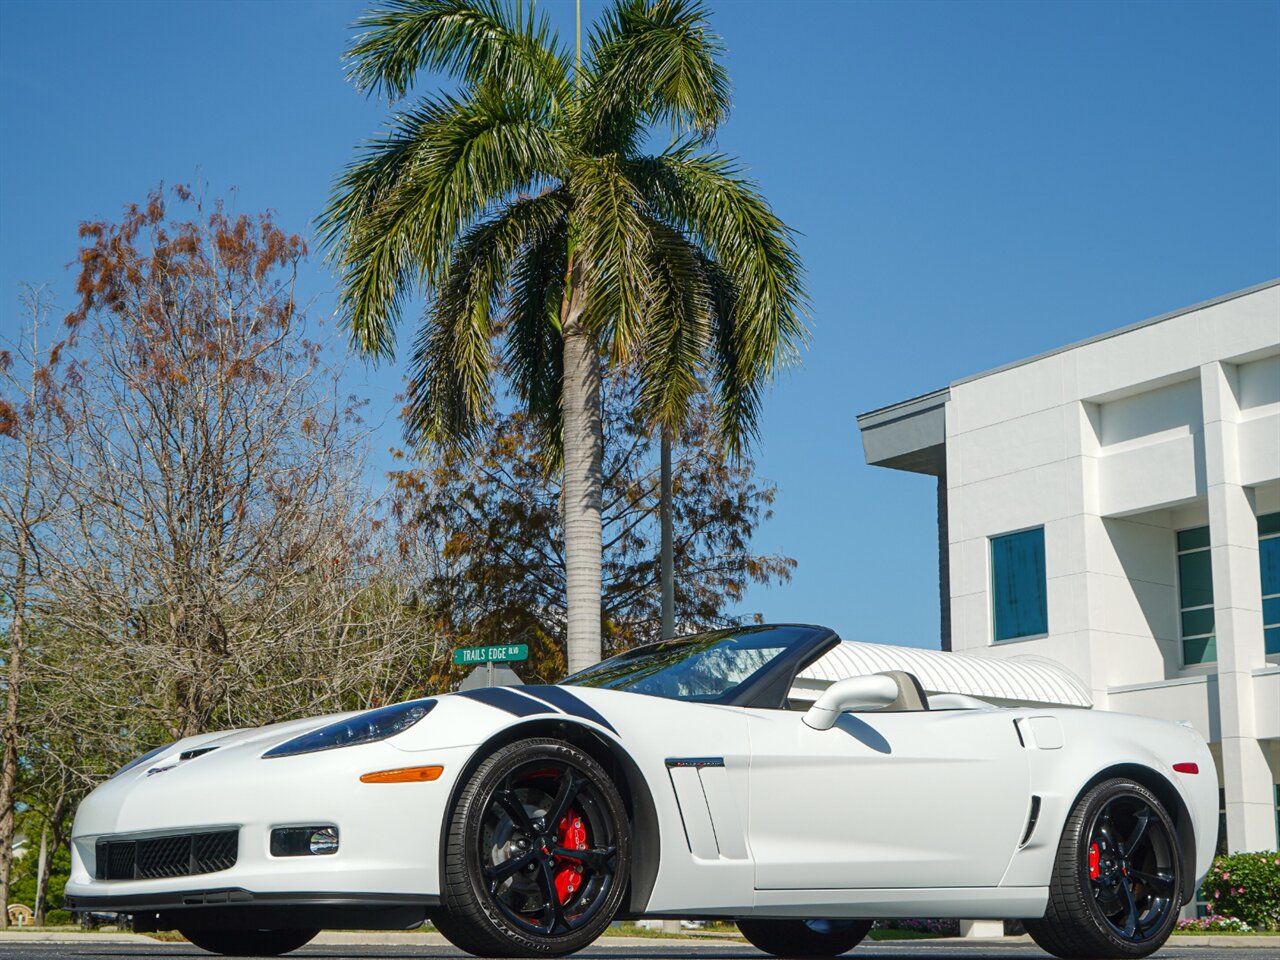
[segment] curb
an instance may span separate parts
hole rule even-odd
[[[65,944],[72,943],[119,944],[156,943],[155,939],[143,935],[123,932],[107,933],[100,933],[89,931],[83,933],[49,932],[34,930],[29,932],[12,930],[0,931],[0,945],[7,943],[40,942]]]

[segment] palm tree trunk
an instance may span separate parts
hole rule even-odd
[[[601,411],[601,370],[599,354],[593,339],[581,324],[584,301],[577,269],[570,267],[571,285],[562,308],[564,378],[562,392],[564,467],[563,492],[567,617],[567,666],[570,674],[601,660],[601,637],[603,434]]]
[[[671,437],[668,429],[664,424],[661,428],[660,447],[660,569],[661,611],[661,637],[665,640],[675,636],[674,605],[674,578],[672,466],[671,461]]]

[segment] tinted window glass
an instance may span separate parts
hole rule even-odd
[[[1177,532],[1176,542],[1178,547],[1177,566],[1181,631],[1184,665],[1194,665],[1216,661],[1215,621],[1209,529],[1205,526]]]
[[[1048,633],[1045,553],[1043,527],[991,538],[991,557],[994,639],[998,641],[1041,635]]]
[[[813,635],[813,629],[806,627],[760,627],[712,632],[648,646],[629,651],[586,669],[564,680],[563,684],[612,688],[674,699],[698,701],[715,701],[725,698],[733,689],[754,676],[797,641]]]
[[[1208,550],[1179,555],[1179,583],[1181,604],[1184,608],[1207,605],[1212,605],[1214,597],[1212,581],[1211,554]]]

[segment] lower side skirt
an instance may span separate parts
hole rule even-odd
[[[431,909],[439,905],[439,896],[421,895],[310,892],[300,893],[255,893],[238,887],[168,893],[66,898],[67,910],[131,914],[135,932],[181,929],[245,929],[334,928],[384,930],[409,929],[423,922]]]

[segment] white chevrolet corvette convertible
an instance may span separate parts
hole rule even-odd
[[[65,892],[71,909],[130,913],[138,930],[177,929],[199,946],[226,955],[283,954],[308,942],[321,927],[405,928],[428,919],[459,948],[483,956],[556,956],[582,949],[619,917],[730,917],[760,950],[787,957],[831,957],[855,947],[877,917],[1021,918],[1040,946],[1062,957],[1141,957],[1161,946],[1210,865],[1216,839],[1217,781],[1207,744],[1189,727],[1086,709],[1004,707],[953,693],[928,695],[912,674],[900,671],[846,677],[805,702],[797,696],[799,674],[841,643],[830,629],[790,625],[754,627],[699,635],[626,652],[554,685],[477,689],[351,714],[192,737],[137,758],[82,802],[74,824],[72,875]]]

